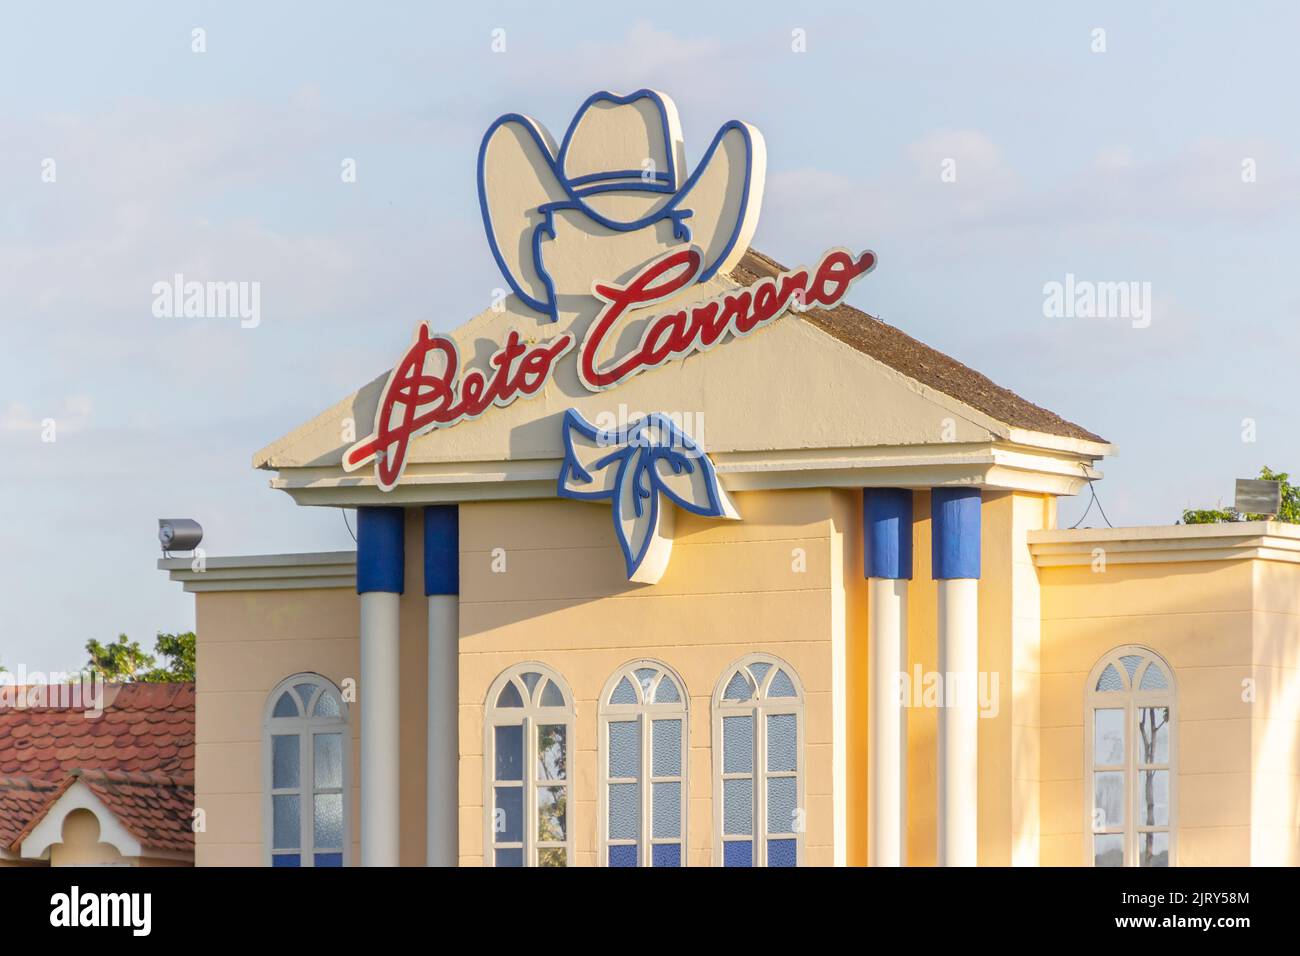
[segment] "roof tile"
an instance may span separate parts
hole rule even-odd
[[[9,846],[39,820],[52,800],[75,778],[82,780],[144,845],[158,849],[193,852],[193,836],[190,826],[193,803],[194,745],[194,689],[192,684],[129,684],[104,686],[101,714],[77,700],[59,699],[66,688],[9,687],[0,699],[0,846]]]

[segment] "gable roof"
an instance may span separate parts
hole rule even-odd
[[[193,683],[104,685],[101,715],[93,716],[92,702],[73,698],[66,687],[8,687],[6,705],[0,708],[0,846],[15,850],[65,792],[79,780],[147,848],[192,853],[192,828],[195,721]]]
[[[194,832],[191,824],[194,805],[194,782],[192,776],[169,776],[165,774],[132,774],[110,771],[81,771],[80,778],[131,834],[146,847],[192,854],[194,847]]]
[[[41,815],[56,793],[62,790],[60,784],[24,777],[0,777],[0,847],[9,848],[26,829],[31,821]]]
[[[813,478],[848,487],[885,479],[919,487],[957,481],[1074,495],[1085,482],[1101,477],[1093,464],[1111,451],[1107,442],[1088,430],[1026,400],[961,363],[862,311],[844,306],[795,312],[748,341],[759,344],[708,350],[622,383],[615,399],[619,408],[692,408],[710,417],[710,448],[724,472],[748,488],[805,486]],[[582,388],[575,362],[563,364],[534,401],[522,402],[410,442],[405,488],[393,490],[405,503],[551,494],[554,484],[552,465],[564,456],[557,415],[570,407],[589,414],[609,414],[610,393]],[[358,422],[374,422],[389,373],[384,373],[254,455],[253,466],[279,472],[271,486],[289,493],[300,504],[356,506],[382,495],[372,474],[344,472],[340,464]],[[481,367],[485,347],[511,333],[530,334],[538,318],[512,299],[503,310],[489,308],[448,333],[469,365]],[[774,260],[751,248],[734,268],[691,290],[683,302],[727,295],[783,270]],[[783,401],[770,382],[797,375],[805,388],[802,403]],[[630,322],[622,333],[635,339],[636,325]],[[940,432],[934,421],[953,422]],[[648,322],[652,308],[636,318]]]
[[[804,320],[858,351],[870,356],[904,375],[962,402],[1009,426],[1065,437],[1105,443],[1104,439],[1082,427],[1003,388],[978,372],[882,321],[847,304],[842,304],[832,309],[810,309],[798,315]],[[784,271],[786,267],[751,247],[731,274],[742,286]]]

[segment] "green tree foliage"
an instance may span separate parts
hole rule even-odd
[[[159,682],[195,682],[195,671],[196,635],[192,632],[177,633],[160,633],[156,635],[155,652],[165,660],[165,666],[150,672],[143,680]]]
[[[119,634],[117,641],[102,644],[93,638],[85,645],[89,658],[85,671],[111,682],[127,682],[135,680],[155,666],[155,659],[143,651],[138,642],[129,640],[126,634]]]
[[[103,644],[92,638],[86,645],[89,661],[86,668],[88,674],[98,675],[107,682],[187,682],[195,680],[195,633],[189,632],[176,634],[159,632],[156,637],[155,652],[165,660],[164,666],[158,666],[158,658],[144,651],[137,641],[130,641],[126,634],[120,634],[117,641]]]
[[[1300,523],[1300,487],[1293,485],[1289,482],[1289,473],[1275,472],[1265,465],[1260,472],[1258,479],[1281,482],[1281,510],[1275,520],[1290,523]],[[1202,524],[1257,520],[1263,520],[1268,516],[1252,514],[1243,514],[1231,509],[1187,509],[1183,511],[1181,524]]]

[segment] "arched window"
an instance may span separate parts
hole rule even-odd
[[[1085,740],[1088,825],[1091,836],[1089,860],[1095,866],[1170,866],[1174,859],[1175,777],[1175,691],[1172,672],[1167,663],[1148,648],[1125,645],[1106,654],[1093,669],[1087,685]]]
[[[682,681],[664,665],[648,659],[626,664],[609,679],[601,695],[599,740],[601,863],[621,867],[643,866],[676,867],[683,865],[688,797],[686,786],[689,749],[688,700]]]
[[[804,738],[803,695],[796,673],[784,661],[758,653],[744,658],[725,671],[715,690],[713,701],[715,862],[724,866],[745,867],[753,866],[796,867],[802,858],[804,789]]]
[[[489,690],[485,711],[485,864],[497,866],[566,866],[573,862],[570,749],[573,745],[574,712],[570,693],[560,675],[539,662],[514,666],[499,676]]]
[[[297,674],[281,682],[269,695],[264,726],[264,841],[266,862],[275,867],[345,866],[350,861],[350,777],[348,708],[335,684],[317,674]]]

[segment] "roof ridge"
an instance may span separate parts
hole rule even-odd
[[[1086,429],[994,382],[985,375],[875,316],[843,302],[831,309],[809,309],[797,314],[801,319],[850,347],[877,360],[905,376],[967,405],[1008,426],[1105,444],[1106,440]],[[783,264],[751,247],[732,271],[733,278],[738,273],[758,278],[789,271]]]
[[[69,775],[83,780],[88,783],[97,782],[112,784],[137,784],[160,785],[194,788],[194,775],[181,775],[160,771],[130,771],[90,768],[74,768],[69,771]]]
[[[0,779],[0,787],[12,787],[33,790],[54,788],[59,786],[59,782],[22,774],[1,774]]]

